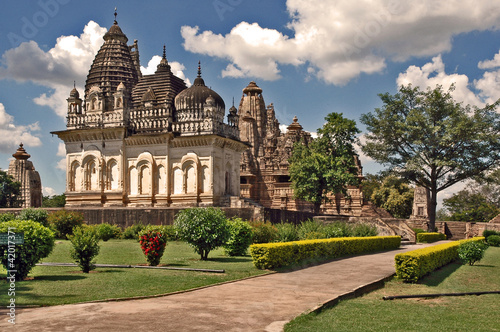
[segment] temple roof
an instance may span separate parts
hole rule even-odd
[[[17,160],[26,160],[30,158],[31,156],[27,153],[23,147],[23,146],[22,142],[16,152],[12,156]]]

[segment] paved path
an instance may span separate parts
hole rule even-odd
[[[15,327],[4,318],[0,319],[0,331],[107,331],[228,331],[282,331],[283,325],[297,316],[362,287],[369,286],[392,275],[395,271],[394,266],[394,257],[397,253],[423,247],[423,245],[402,247],[398,250],[343,259],[296,271],[285,273],[278,273],[174,295],[156,298],[126,301],[67,305],[17,310]]]

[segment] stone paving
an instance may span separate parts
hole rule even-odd
[[[137,331],[267,331],[282,331],[284,324],[300,314],[313,310],[340,297],[353,294],[357,295],[378,284],[395,273],[394,256],[398,253],[423,247],[424,245],[408,245],[392,251],[347,258],[287,273],[277,273],[187,292],[162,297],[114,302],[87,303],[17,310],[16,325],[9,324],[6,317],[0,321],[0,330],[5,331]]]

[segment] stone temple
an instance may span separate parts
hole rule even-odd
[[[13,177],[15,181],[21,183],[21,190],[22,208],[38,207],[42,207],[42,186],[40,176],[36,170],[32,162],[28,160],[31,156],[25,151],[22,142],[16,152],[12,155],[14,159],[10,161],[8,171],[7,169],[7,174]]]
[[[52,132],[65,142],[67,168],[66,207],[89,206],[246,206],[250,204],[275,209],[312,211],[313,205],[304,201],[294,199],[288,171],[288,161],[295,143],[301,141],[308,142],[312,139],[310,133],[304,131],[296,117],[284,134],[280,131],[273,104],[266,106],[262,94],[262,89],[253,81],[245,88],[238,109],[233,105],[225,115],[225,103],[217,93],[206,86],[198,64],[198,74],[191,87],[187,87],[184,81],[173,74],[167,60],[164,47],[162,60],[153,75],[141,75],[137,39],[131,46],[116,20],[104,37],[104,42],[94,59],[88,74],[83,99],[75,87],[70,93],[67,103],[68,109],[66,130]],[[322,207],[322,213],[362,215],[363,199],[360,187],[348,188],[350,198],[332,197],[332,202]],[[362,170],[358,160],[358,176],[362,177]]]

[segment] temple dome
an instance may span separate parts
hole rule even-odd
[[[110,97],[116,91],[118,86],[123,82],[128,91],[132,91],[132,88],[137,84],[139,75],[137,71],[137,65],[132,58],[130,47],[126,44],[128,39],[122,31],[115,20],[113,25],[103,37],[104,41],[95,58],[92,64],[87,77],[85,88],[85,97],[87,97],[91,87],[96,86],[102,89],[105,96]]]
[[[225,108],[225,104],[221,96],[213,90],[206,86],[202,77],[201,76],[201,69],[199,65],[198,70],[198,75],[192,86],[184,90],[177,95],[175,99],[175,107],[178,114],[178,120],[186,119],[195,120],[202,120],[203,118],[202,111],[205,106],[215,107],[223,115]]]
[[[73,98],[79,98],[79,93],[76,88],[75,86],[71,91],[70,93],[70,97]]]

